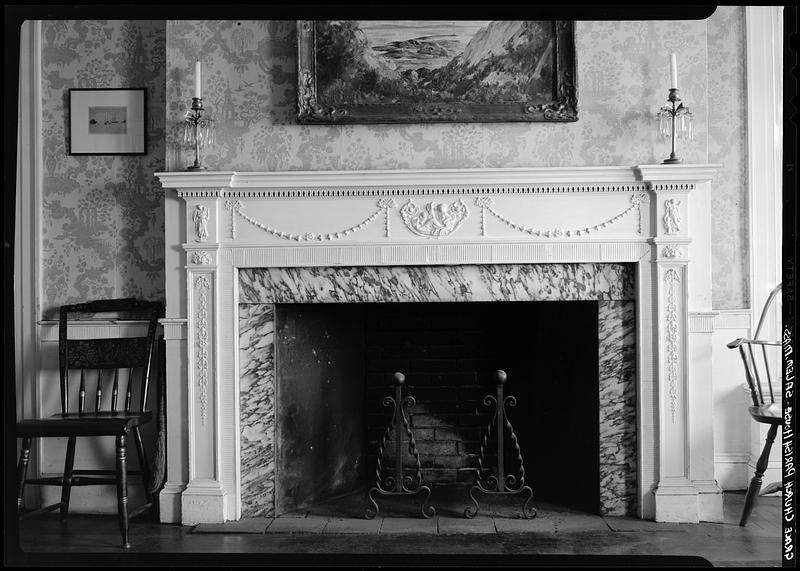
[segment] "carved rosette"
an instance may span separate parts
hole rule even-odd
[[[409,230],[417,235],[429,238],[441,238],[451,234],[460,227],[469,214],[466,204],[460,199],[456,202],[449,204],[432,201],[420,207],[410,199],[401,209],[401,217]]]
[[[680,258],[684,257],[684,252],[681,246],[676,244],[671,244],[664,247],[662,253],[665,258]]]
[[[210,253],[203,250],[193,251],[191,258],[192,263],[196,265],[208,265],[212,264],[212,259]]]
[[[665,271],[664,279],[668,286],[666,309],[666,371],[669,390],[669,394],[672,422],[675,424],[678,400],[679,345],[680,341],[678,307],[678,288],[680,284],[680,273],[674,268],[670,268]]]
[[[208,400],[209,356],[208,301],[208,293],[211,284],[207,276],[203,275],[196,278],[195,287],[198,292],[197,312],[196,317],[196,344],[197,348],[196,361],[197,381],[199,392],[199,399],[201,423],[205,425],[207,416]]]

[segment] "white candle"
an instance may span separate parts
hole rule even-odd
[[[194,97],[201,98],[201,62],[196,60],[195,69],[195,82]]]
[[[677,71],[677,65],[676,54],[672,53],[670,57],[670,68],[671,88],[676,89],[678,88]]]

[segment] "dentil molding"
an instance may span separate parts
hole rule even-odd
[[[163,186],[177,190],[181,197],[206,198],[222,197],[259,198],[372,197],[397,197],[427,195],[442,196],[479,192],[485,194],[554,193],[626,193],[648,191],[692,191],[697,183],[710,180],[721,165],[717,164],[677,165],[596,166],[586,167],[526,167],[471,169],[418,169],[396,170],[243,172],[230,171],[170,172],[156,173]]]

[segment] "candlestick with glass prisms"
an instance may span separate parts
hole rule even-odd
[[[184,131],[184,135],[183,139],[185,143],[193,146],[195,150],[195,158],[194,163],[185,170],[192,171],[202,170],[206,168],[201,164],[200,151],[201,147],[213,145],[215,141],[215,128],[213,120],[203,116],[205,110],[203,106],[202,99],[198,97],[193,97],[191,107],[185,114]]]
[[[683,161],[677,156],[676,149],[676,140],[679,138],[690,141],[693,139],[692,124],[692,115],[688,108],[684,105],[679,96],[679,88],[670,88],[666,105],[660,108],[657,115],[659,122],[659,133],[662,138],[670,138],[671,142],[671,150],[670,157],[664,160],[662,164],[671,164],[680,163]]]

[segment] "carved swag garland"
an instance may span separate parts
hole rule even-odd
[[[471,214],[463,199],[459,198],[456,202],[449,203],[430,201],[420,206],[409,199],[400,209],[401,217],[407,229],[417,236],[439,239],[453,234]],[[390,225],[389,210],[398,207],[394,199],[386,197],[378,200],[375,211],[362,221],[350,227],[332,233],[290,233],[269,226],[245,214],[243,202],[228,200],[225,207],[231,212],[231,238],[236,238],[236,221],[238,217],[263,231],[283,239],[300,242],[307,241],[330,241],[343,238],[355,233],[366,227],[382,214],[384,218],[385,237],[390,238]],[[638,214],[638,233],[641,234],[641,204],[647,201],[647,193],[635,193],[630,198],[631,206],[613,217],[592,226],[573,229],[552,228],[548,229],[533,228],[518,224],[498,212],[494,207],[494,200],[488,196],[480,196],[475,199],[475,205],[481,209],[481,236],[487,236],[486,217],[487,212],[508,226],[521,232],[540,237],[555,238],[581,236],[605,229],[617,223],[635,210]],[[197,241],[204,241],[208,233],[199,222],[196,229]]]

